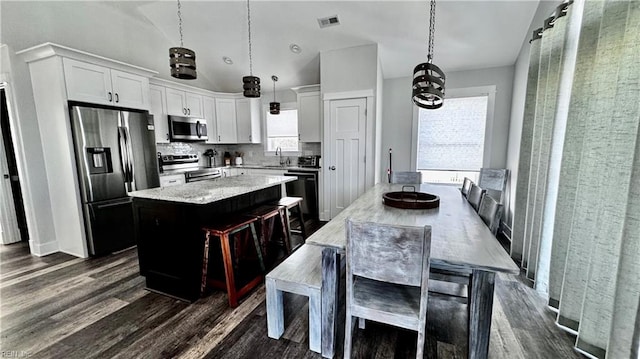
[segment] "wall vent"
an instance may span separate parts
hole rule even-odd
[[[340,22],[337,15],[327,17],[323,18],[319,18],[318,21],[320,28],[323,28],[331,26],[339,25],[341,23]]]

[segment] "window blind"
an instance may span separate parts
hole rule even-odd
[[[446,99],[442,108],[435,110],[419,109],[419,125],[417,162],[418,170],[443,170],[478,171],[482,166],[483,159],[485,131],[488,102],[488,95],[454,98]]]

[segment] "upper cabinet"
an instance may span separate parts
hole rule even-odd
[[[297,96],[298,108],[298,120],[299,140],[302,142],[321,142],[321,106],[320,91],[301,92],[298,92]]]
[[[167,115],[198,117],[202,118],[204,114],[203,109],[203,96],[200,95],[168,87],[166,89]]]
[[[154,85],[149,85],[150,95],[150,107],[149,112],[154,116],[155,136],[157,143],[169,143],[169,130],[166,103],[166,91],[165,87]]]
[[[68,99],[77,101],[137,109],[149,109],[149,81],[147,77],[137,75],[89,63],[68,58],[63,58],[63,65]]]
[[[237,143],[261,143],[261,132],[260,101],[259,99],[240,98],[235,100],[237,128]]]
[[[236,120],[236,100],[231,98],[215,98],[215,118],[217,134],[217,143],[238,143]]]

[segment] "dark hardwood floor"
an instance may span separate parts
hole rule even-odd
[[[41,258],[30,256],[27,244],[0,246],[0,349],[4,357],[61,358],[314,358],[321,355],[308,351],[308,311],[306,298],[293,295],[285,296],[286,330],[280,341],[267,338],[264,296],[264,286],[257,287],[236,309],[228,308],[225,292],[214,292],[191,304],[144,290],[144,279],[138,275],[137,249],[131,249],[101,258],[84,260],[60,253]],[[555,327],[552,314],[545,306],[545,301],[516,276],[497,275],[490,349],[490,358],[580,358],[572,349],[574,338]],[[427,353],[430,358],[466,358],[466,306],[457,302],[434,299],[429,302]],[[357,358],[415,358],[416,335],[411,332],[368,322],[365,330],[356,330],[353,355]],[[340,347],[337,357],[343,356]]]

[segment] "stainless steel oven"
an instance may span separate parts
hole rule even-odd
[[[206,121],[206,119],[179,116],[168,116],[169,118],[170,137],[171,141],[203,141],[208,139]]]
[[[295,181],[286,183],[287,196],[303,197],[302,210],[305,219],[319,219],[318,198],[318,170],[288,170],[283,176],[295,176],[299,178]]]

